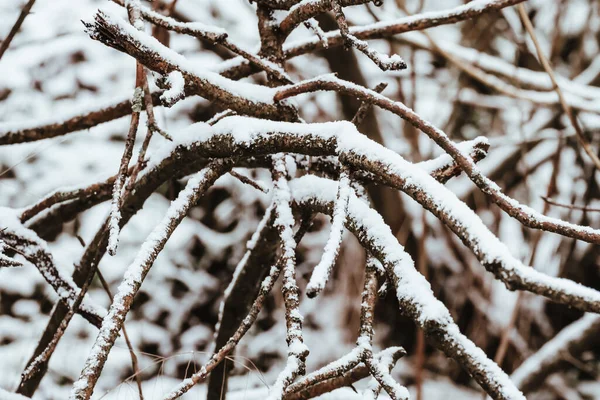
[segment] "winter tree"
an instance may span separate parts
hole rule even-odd
[[[599,399],[600,345],[600,185],[600,3],[593,0],[384,0],[56,0],[0,1],[0,399],[313,399]]]

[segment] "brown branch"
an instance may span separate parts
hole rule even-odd
[[[486,195],[505,212],[525,226],[556,233],[573,238],[600,245],[600,232],[587,227],[582,227],[542,215],[530,208],[522,205],[504,194],[497,185],[479,171],[472,159],[462,153],[455,143],[441,130],[422,118],[412,110],[400,102],[392,100],[376,92],[333,77],[328,76],[306,81],[283,88],[275,95],[275,101],[298,95],[302,93],[329,90],[357,97],[363,101],[372,103],[401,117],[426,134],[454,159],[457,164],[481,190]]]
[[[383,229],[375,228],[384,226],[381,216],[353,195],[350,201],[347,228],[353,232],[363,247],[377,258],[383,265],[389,280],[395,287],[401,313],[409,317],[417,323],[433,343],[448,356],[457,361],[493,399],[525,399],[505,373],[467,338],[461,334],[444,305],[434,298],[429,283],[415,270],[413,262],[388,228]],[[326,180],[321,181],[317,178],[311,178],[309,182],[300,177],[291,188],[295,199],[302,205],[311,207],[315,210],[328,213],[332,212],[335,195],[334,191],[330,190],[331,182]]]
[[[262,183],[260,183],[233,170],[229,172],[229,174],[237,179],[241,182],[250,186],[251,186],[264,193],[268,193],[269,189],[265,187]]]
[[[592,208],[584,206],[580,206],[571,204],[565,204],[557,202],[550,198],[543,196],[541,196],[542,200],[548,204],[559,207],[566,208],[573,210],[578,210],[588,212],[600,212],[600,208]]]
[[[21,236],[18,232],[14,232],[9,228],[0,231],[0,239],[13,248],[29,262],[35,266],[46,281],[54,290],[59,297],[59,301],[63,302],[70,308],[74,308],[77,312],[94,326],[99,327],[102,319],[94,307],[86,303],[82,303],[78,298],[81,292],[61,274],[57,267],[51,254],[47,249],[47,245],[32,232],[28,230],[27,237]]]
[[[111,105],[105,106],[99,106],[92,111],[76,112],[72,117],[64,118],[42,125],[36,125],[24,128],[10,129],[10,124],[5,128],[0,128],[0,145],[6,145],[40,140],[63,135],[72,132],[88,129],[97,125],[123,117],[132,113],[132,106],[131,99],[126,99]],[[159,93],[152,93],[153,105],[160,105]]]
[[[305,400],[314,398],[339,388],[352,386],[352,384],[370,376],[370,372],[367,366],[359,362],[358,358],[354,357],[349,363],[340,364],[343,359],[337,360],[330,364],[300,380],[289,387],[283,400]],[[380,359],[385,356],[395,363],[406,354],[405,350],[401,347],[392,347],[384,350],[374,355],[374,359]]]
[[[466,20],[475,18],[488,13],[495,12],[507,7],[523,2],[524,0],[489,0],[484,7],[479,4],[468,4],[459,6],[449,10],[445,10],[415,15],[394,20],[350,29],[350,33],[359,39],[365,40],[387,38],[402,33],[417,30],[421,30],[442,25],[451,24]],[[285,55],[286,59],[300,55],[310,53],[323,47],[320,40],[308,40],[285,49]],[[327,33],[328,47],[339,46],[343,44],[343,38],[340,31]],[[283,20],[281,26],[285,26]]]
[[[252,89],[252,98],[246,97],[250,95],[249,84],[238,84],[234,93],[228,87],[234,82],[215,73],[205,71],[201,74],[192,68],[185,58],[144,34],[135,31],[116,17],[110,17],[100,10],[95,16],[94,22],[85,24],[88,33],[93,39],[98,40],[108,46],[128,54],[150,69],[164,75],[176,70],[180,71],[184,77],[186,84],[186,93],[194,93],[240,113],[253,115],[257,117],[274,118],[285,120],[296,120],[296,112],[293,106],[272,103],[263,101],[264,96],[256,95],[256,91],[267,89],[256,84]],[[246,87],[245,95],[239,95],[239,89]]]
[[[279,257],[262,282],[245,318],[240,322],[238,327],[225,344],[220,347],[218,351],[214,353],[206,364],[190,378],[185,380],[166,396],[164,400],[173,400],[181,396],[188,391],[196,384],[205,379],[234,349],[256,320],[265,300],[272,290],[286,262],[285,257]],[[231,284],[226,291],[225,298],[221,306],[222,315],[229,301],[241,293],[248,292],[240,288],[240,282],[247,281],[254,269],[251,257],[256,258],[262,251],[262,242],[268,246],[270,233],[275,233],[271,224],[275,218],[272,212],[272,207],[269,207],[256,233],[257,237],[249,247],[246,253],[238,265]],[[310,216],[302,220],[302,225],[294,236],[294,240],[297,245],[307,231],[312,219]],[[222,332],[221,325],[225,320],[221,314],[218,330],[218,334]]]
[[[127,136],[123,153],[117,175],[114,183],[109,223],[109,236],[108,253],[115,256],[117,248],[120,230],[119,225],[121,217],[121,207],[124,189],[123,187],[126,179],[130,161],[132,156],[143,102],[143,83],[145,80],[145,74],[143,65],[138,62],[136,65],[136,82],[132,102],[132,111],[129,129]]]
[[[29,0],[22,9],[20,14],[15,23],[12,27],[7,36],[0,44],[0,60],[8,48],[15,35],[16,35],[25,19],[30,12],[31,9],[35,2],[35,0]]]

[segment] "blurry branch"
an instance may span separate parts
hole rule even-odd
[[[250,0],[250,2],[253,2],[261,6],[273,9],[288,10],[293,6],[301,2],[303,0]]]
[[[596,244],[600,244],[600,232],[593,229],[572,224],[558,219],[545,216],[505,195],[497,185],[479,171],[472,159],[461,152],[455,143],[441,130],[422,118],[416,113],[399,101],[394,101],[376,92],[329,75],[308,80],[282,88],[275,96],[275,100],[281,100],[304,93],[317,91],[330,90],[357,97],[363,101],[372,103],[401,117],[426,134],[440,146],[445,152],[449,154],[460,167],[479,188],[485,194],[504,211],[524,225],[531,228],[544,230]]]
[[[517,8],[521,19],[534,44],[536,50],[541,63],[544,69],[548,74],[552,82],[554,89],[558,95],[562,109],[567,115],[575,130],[580,143],[592,161],[596,168],[600,170],[600,160],[590,145],[586,138],[582,128],[572,110],[565,99],[565,97],[557,81],[553,71],[538,42],[534,29],[523,5],[519,4]]]
[[[229,174],[237,179],[241,182],[250,186],[251,186],[264,193],[268,193],[269,189],[263,185],[263,184],[243,175],[233,170],[229,172]]]
[[[559,332],[556,336],[546,343],[534,354],[526,359],[512,374],[511,378],[520,389],[526,393],[532,391],[544,382],[545,378],[557,370],[571,358],[577,356],[587,349],[591,349],[599,343],[598,333],[600,329],[600,316],[593,314],[586,314],[583,317],[569,325]]]
[[[131,99],[126,99],[110,105],[100,105],[94,108],[90,112],[90,106],[86,107],[81,110],[73,112],[72,116],[64,117],[48,123],[41,124],[36,122],[30,126],[23,127],[19,126],[12,128],[10,123],[0,124],[0,145],[6,145],[40,140],[50,138],[85,129],[126,116],[132,113],[132,106]],[[159,93],[153,93],[152,100],[154,105],[160,105]]]
[[[509,97],[529,101],[533,103],[552,106],[553,105],[561,104],[560,96],[557,96],[551,93],[520,89],[506,82],[491,74],[485,72],[479,68],[462,60],[453,54],[448,52],[436,43],[426,31],[422,33],[430,42],[430,47],[425,47],[425,49],[433,51],[441,55],[448,60],[469,76],[496,91]],[[600,113],[600,107],[593,102],[578,95],[569,93],[568,97],[563,98],[566,102],[576,109],[596,113]],[[565,81],[566,86],[571,81]],[[411,44],[407,39],[405,42]],[[506,70],[504,74],[506,77]]]
[[[72,189],[60,189],[49,194],[37,202],[30,206],[25,208],[21,213],[20,220],[24,223],[43,211],[52,207],[58,204],[64,203],[73,200],[81,200],[90,197],[98,196],[109,187],[114,186],[115,176],[112,176],[106,180],[86,186]]]
[[[35,0],[29,0],[24,6],[20,14],[15,23],[12,27],[7,36],[0,44],[0,60],[5,53],[14,37],[16,35],[25,19],[30,12],[31,9],[35,2]]]
[[[550,198],[543,196],[542,195],[542,200],[547,203],[554,206],[571,209],[574,210],[578,210],[588,212],[600,212],[600,209],[596,208],[592,208],[583,206],[578,206],[576,205],[559,203],[555,201]]]
[[[523,87],[545,92],[553,91],[553,84],[546,72],[535,71],[527,68],[516,66],[499,57],[454,43],[436,38],[434,48],[424,34],[418,33],[410,33],[394,37],[393,41],[420,49],[431,51],[439,49],[455,58],[492,74],[502,77]],[[582,106],[580,99],[595,98],[600,97],[600,88],[582,82],[576,78],[572,80],[561,76],[556,76],[557,81],[564,93],[568,93],[573,96],[566,96],[567,102],[573,107],[578,108]],[[542,103],[550,101],[548,96],[531,91],[523,90],[522,92],[536,98]]]
[[[190,179],[185,188],[172,203],[163,219],[155,228],[141,247],[136,258],[127,270],[110,307],[109,312],[103,320],[102,325],[92,349],[78,379],[74,384],[70,398],[80,400],[90,398],[109,354],[123,325],[125,318],[131,307],[134,297],[138,292],[143,280],[149,271],[158,255],[175,229],[187,214],[188,210],[195,205],[198,199],[207,191],[217,178],[231,168],[231,160],[219,160],[214,162]]]

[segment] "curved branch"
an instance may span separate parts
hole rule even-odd
[[[326,76],[317,78],[286,87],[280,90],[275,97],[276,100],[284,99],[301,93],[330,90],[358,97],[362,101],[369,102],[393,113],[401,117],[426,134],[447,153],[451,156],[460,167],[479,188],[485,194],[504,211],[525,226],[556,233],[573,238],[600,245],[600,231],[566,222],[558,219],[545,216],[505,195],[495,183],[481,173],[472,159],[463,153],[451,139],[441,130],[422,118],[410,108],[400,102],[392,100],[376,92],[331,76]]]

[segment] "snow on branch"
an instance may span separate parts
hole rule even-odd
[[[30,263],[34,265],[49,285],[54,289],[60,300],[71,308],[75,308],[79,314],[95,326],[99,326],[105,312],[102,308],[92,303],[86,297],[85,302],[76,301],[81,291],[69,276],[58,269],[46,243],[33,232],[22,225],[16,210],[0,208],[0,240],[6,249],[7,247],[23,257]],[[19,260],[12,260],[19,265]],[[7,257],[3,254],[3,258]]]
[[[280,244],[283,261],[283,279],[282,292],[284,300],[286,326],[287,330],[286,339],[288,346],[288,355],[286,367],[279,374],[275,383],[269,392],[268,400],[278,400],[282,399],[288,386],[295,380],[297,376],[305,374],[305,361],[309,352],[308,348],[304,343],[302,328],[303,318],[299,310],[299,297],[300,293],[296,278],[296,259],[295,254],[296,244],[293,237],[293,227],[295,223],[291,207],[291,195],[287,179],[287,171],[284,155],[275,155],[272,173],[273,179],[273,200],[275,217],[274,224],[280,235]]]
[[[112,303],[108,313],[103,320],[101,327],[92,349],[78,379],[73,386],[70,399],[89,399],[92,393],[109,354],[123,325],[126,316],[130,309],[135,295],[160,252],[175,229],[187,214],[188,211],[216,180],[231,167],[231,162],[225,161],[216,161],[190,179],[185,188],[172,203],[163,219],[155,228],[144,243],[136,258],[127,270]]]
[[[243,82],[236,82],[210,71],[194,63],[162,44],[154,38],[134,28],[119,17],[106,10],[97,13],[93,22],[85,22],[88,34],[94,39],[98,40],[107,45],[130,55],[150,69],[164,75],[176,70],[181,72],[191,93],[195,93],[207,99],[216,101],[242,114],[248,114],[260,117],[278,117],[285,120],[295,119],[295,113],[293,107],[283,104],[274,104],[273,99],[274,89],[259,85]]]
[[[213,354],[206,364],[197,372],[183,381],[174,389],[165,396],[164,400],[173,400],[183,395],[195,385],[205,379],[227,355],[231,353],[239,342],[255,322],[261,309],[267,297],[271,292],[288,259],[283,254],[270,269],[268,274],[261,283],[256,298],[254,299],[247,315],[241,322],[233,334],[221,348]],[[267,233],[275,218],[274,211],[274,203],[271,203],[253,235],[247,245],[248,249],[236,267],[232,280],[224,294],[224,299],[221,303],[219,314],[219,321],[216,328],[216,337],[221,331],[221,326],[224,316],[224,309],[233,292],[242,279],[247,279],[247,270],[249,266],[251,256],[255,254],[259,243],[267,238]],[[303,221],[303,224],[294,235],[294,243],[298,244],[307,231],[310,221]]]
[[[422,118],[410,108],[398,101],[394,101],[374,91],[330,75],[305,81],[280,89],[274,99],[279,100],[284,99],[303,93],[327,90],[332,90],[343,94],[355,96],[363,101],[372,103],[401,117],[426,134],[448,154],[452,157],[457,164],[481,190],[486,195],[504,211],[524,225],[531,228],[544,230],[596,244],[600,244],[600,232],[590,228],[579,226],[554,218],[545,216],[505,195],[498,186],[481,172],[470,157],[464,154],[450,138],[441,130]]]
[[[88,129],[97,125],[131,114],[132,110],[131,95],[99,101],[92,105],[78,106],[69,109],[69,111],[61,115],[50,118],[31,122],[10,122],[0,123],[0,145],[6,145],[40,140],[63,135],[72,132]],[[154,93],[152,97],[154,105],[160,104],[158,94]]]
[[[384,21],[362,26],[349,28],[349,32],[357,38],[363,40],[378,39],[416,30],[423,30],[432,27],[454,23],[478,17],[484,14],[491,13],[522,2],[526,0],[476,0],[452,9],[428,12],[400,18],[389,21]],[[308,53],[322,48],[321,40],[317,38],[312,38],[290,43],[284,47],[286,58]],[[342,46],[344,40],[340,31],[326,32],[328,47]],[[285,21],[292,18],[291,12],[289,17],[282,21],[281,26],[284,30],[289,25]]]
[[[341,121],[337,122],[306,124],[269,121],[235,116],[226,118],[211,127],[204,124],[193,125],[181,135],[188,150],[198,152],[206,157],[226,157],[232,154],[250,156],[269,150],[273,154],[280,152],[298,152],[306,154],[339,155],[352,169],[365,171],[378,176],[380,181],[406,193],[435,215],[455,233],[473,252],[484,266],[511,290],[526,290],[585,311],[600,312],[600,292],[565,279],[551,277],[527,267],[511,256],[505,245],[486,227],[478,216],[454,194],[420,168],[405,160],[396,153],[372,141],[358,132],[353,124]],[[560,221],[571,230],[556,232],[568,236],[573,229],[583,238],[593,242],[600,233],[592,228],[573,225]],[[469,157],[460,152],[462,159]]]
[[[360,51],[368,57],[383,71],[393,70],[392,71],[407,69],[407,65],[401,57],[396,54],[389,56],[378,52],[370,47],[367,42],[359,39],[350,33],[342,7],[339,0],[333,0],[332,3],[337,23],[341,34],[345,42],[347,47],[353,47]]]
[[[415,269],[413,261],[384,223],[380,215],[371,209],[361,200],[352,194],[349,201],[347,227],[355,234],[362,245],[382,263],[390,280],[395,286],[401,312],[414,320],[439,349],[457,361],[482,387],[494,399],[526,399],[507,375],[475,345],[461,333],[444,305],[434,297],[429,284]],[[290,182],[294,201],[324,212],[332,212],[337,190],[335,182],[313,176],[306,176]]]
[[[317,296],[324,288],[338,257],[343,237],[343,233],[346,216],[348,201],[351,191],[349,175],[347,169],[342,169],[340,176],[336,205],[333,213],[330,237],[325,246],[324,253],[320,261],[315,267],[312,275],[306,290],[307,296],[312,298]]]
[[[163,92],[160,97],[162,104],[168,107],[171,107],[185,96],[185,81],[183,76],[180,71],[174,70],[168,74],[163,83],[169,88]]]

